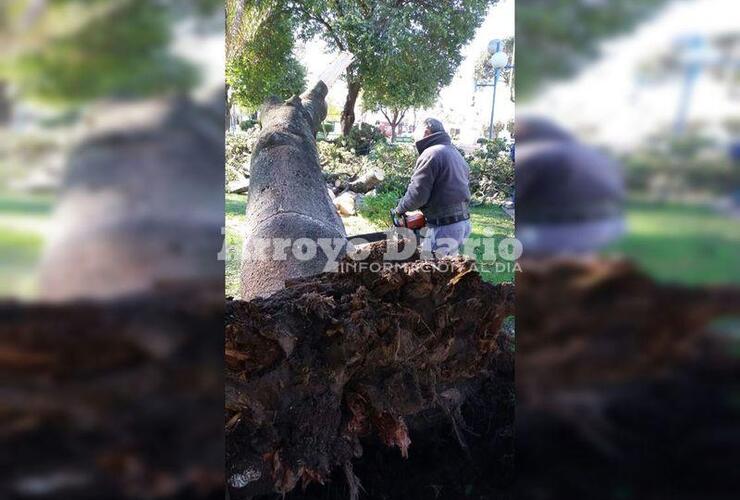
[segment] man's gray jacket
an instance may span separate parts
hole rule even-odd
[[[469,166],[458,150],[454,147],[448,134],[444,131],[431,134],[415,144],[420,154],[406,192],[395,209],[400,213],[421,209],[429,223],[434,225],[435,220],[454,217],[467,218],[469,214],[470,191],[469,186]]]

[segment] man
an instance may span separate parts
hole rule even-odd
[[[524,249],[525,257],[543,257],[561,255],[590,255],[620,237],[625,231],[623,208],[625,191],[620,165],[598,150],[580,142],[572,135],[549,120],[533,117],[517,117],[515,136],[518,146],[516,168],[516,234]]]
[[[429,118],[424,121],[423,137],[415,143],[419,154],[413,174],[406,192],[395,209],[397,215],[420,209],[426,218],[428,227],[425,244],[438,256],[457,254],[459,247],[470,234],[471,228],[469,210],[470,193],[469,184],[469,166],[457,149],[453,145],[440,120]]]

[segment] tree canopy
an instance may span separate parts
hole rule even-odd
[[[587,62],[599,55],[599,44],[605,39],[629,29],[647,18],[670,0],[615,0],[603,1],[563,0],[555,2],[548,0],[518,0],[516,7],[516,21],[517,43],[520,53],[525,54],[517,60],[517,94],[523,98],[531,97],[544,83],[573,75]]]
[[[422,108],[432,106],[442,86],[449,82],[455,69],[450,60],[438,57],[433,53],[424,50],[418,51],[411,47],[402,47],[405,43],[413,46],[415,42],[414,37],[406,36],[392,40],[398,51],[400,60],[386,66],[382,73],[372,73],[367,75],[363,81],[363,105],[365,109],[379,111],[385,116],[392,128],[392,140],[395,139],[396,128],[403,119],[408,108]]]
[[[293,21],[289,13],[281,2],[274,1],[242,3],[237,0],[228,0],[227,5],[227,55],[226,82],[231,87],[235,101],[250,111],[256,110],[269,97],[273,95],[284,98],[301,92],[305,86],[305,69],[293,55],[294,40],[293,33]]]
[[[0,78],[12,82],[21,97],[53,103],[76,104],[103,97],[125,97],[157,94],[188,89],[198,80],[195,68],[169,51],[172,24],[184,15],[200,15],[212,13],[218,4],[215,0],[168,0],[157,2],[142,0],[57,0],[53,2],[19,0],[3,5],[1,15],[9,26],[4,40],[5,50],[0,60]]]
[[[361,1],[297,0],[285,2],[295,17],[299,35],[305,40],[318,35],[326,42],[330,49],[351,52],[356,57],[346,74],[349,91],[342,115],[342,131],[347,134],[354,120],[354,107],[361,88],[368,94],[367,103],[374,105],[411,107],[416,103],[428,102],[437,90],[450,82],[462,58],[461,49],[474,36],[476,28],[482,23],[488,8],[499,0],[450,0],[445,2],[422,0],[367,0]]]

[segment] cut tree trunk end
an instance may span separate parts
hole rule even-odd
[[[343,181],[339,179],[335,183],[334,193],[337,194],[348,190],[357,193],[364,194],[378,187],[385,179],[385,175],[383,171],[378,169],[374,169],[365,173],[355,180]]]

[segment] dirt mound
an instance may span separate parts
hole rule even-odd
[[[413,260],[381,269],[354,268],[295,281],[273,296],[248,302],[228,301],[226,323],[226,406],[227,478],[232,498],[248,498],[259,494],[292,492],[296,486],[327,482],[335,470],[343,470],[350,496],[356,496],[360,486],[353,472],[353,461],[361,456],[367,443],[379,442],[405,457],[414,455],[414,430],[441,424],[463,444],[460,428],[466,427],[460,409],[489,382],[499,379],[513,390],[513,351],[511,337],[500,331],[505,318],[513,313],[513,286],[483,283],[472,261],[461,258],[424,261]],[[385,241],[372,245],[370,262],[379,264]]]
[[[223,435],[220,425],[222,392],[222,342],[216,333],[222,330],[223,307],[221,283],[208,287],[201,282],[186,287],[159,291],[110,302],[78,302],[61,305],[28,304],[0,301],[0,449],[0,498],[29,499],[138,499],[142,498],[210,500],[224,498]]]
[[[633,264],[623,260],[556,260],[542,262],[524,261],[517,279],[516,430],[517,498],[545,500],[565,498],[627,498],[654,499],[733,498],[740,485],[736,471],[740,453],[740,407],[735,404],[740,370],[736,337],[716,331],[718,318],[736,325],[740,309],[740,288],[731,286],[690,287],[654,281]]]

